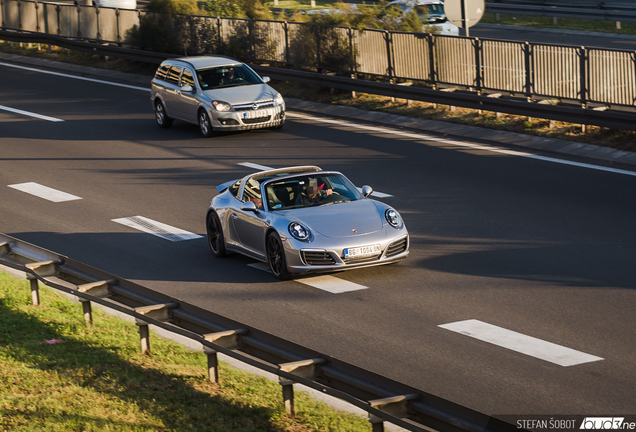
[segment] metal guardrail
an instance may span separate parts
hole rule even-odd
[[[624,22],[636,22],[636,8],[623,5],[615,9],[610,5],[605,5],[601,8],[598,7],[598,1],[596,7],[586,3],[574,5],[570,4],[544,2],[540,5],[516,4],[494,2],[486,2],[486,12],[492,13],[525,15],[566,18],[613,21]]]
[[[460,107],[568,122],[578,124],[604,127],[627,130],[636,130],[636,112],[612,110],[586,109],[577,104],[555,104],[548,98],[536,102],[530,101],[524,96],[513,98],[500,95],[486,95],[475,92],[448,91],[425,87],[409,86],[330,75],[294,69],[289,69],[251,64],[253,68],[262,75],[268,75],[273,79],[320,86],[358,92]],[[0,30],[0,40],[6,40],[48,44],[99,55],[109,56],[157,64],[167,58],[173,58],[178,56],[132,49],[34,33],[9,32]]]
[[[375,431],[383,431],[383,422],[388,421],[410,431],[427,432],[431,429],[446,432],[519,432],[517,426],[461,406],[301,346],[158,292],[7,235],[0,233],[0,264],[26,273],[31,282],[32,298],[35,305],[40,303],[38,283],[78,297],[83,304],[84,315],[86,322],[92,322],[91,303],[96,303],[134,317],[139,327],[141,347],[144,352],[150,351],[148,325],[151,324],[201,343],[206,350],[211,381],[218,380],[217,357],[218,352],[278,376],[283,389],[283,397],[288,413],[293,414],[293,383],[298,383],[343,400],[368,412]]]

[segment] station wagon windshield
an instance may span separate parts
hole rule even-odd
[[[232,65],[230,66],[214,67],[210,68],[200,69],[196,71],[197,77],[202,90],[207,90],[256,84],[262,84],[262,80],[250,69],[244,65]]]
[[[265,191],[269,210],[273,211],[333,204],[344,202],[354,201],[363,198],[352,183],[340,174],[323,174],[319,172],[311,173],[312,174],[272,181],[266,184]]]

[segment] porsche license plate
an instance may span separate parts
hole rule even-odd
[[[243,118],[246,119],[251,119],[264,117],[268,115],[268,114],[267,110],[254,110],[250,111],[247,111],[243,113]]]
[[[377,255],[381,252],[380,244],[375,244],[377,245],[372,245],[368,246],[353,248],[348,248],[344,249],[344,258],[362,258]]]

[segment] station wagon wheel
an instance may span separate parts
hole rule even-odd
[[[169,128],[171,125],[173,120],[166,115],[164,104],[159,100],[155,105],[155,116],[157,124],[162,128]]]
[[[272,272],[279,280],[287,280],[291,278],[291,274],[288,270],[283,246],[279,236],[276,232],[271,232],[267,238],[267,256],[269,265]]]
[[[203,136],[207,138],[213,136],[213,129],[208,115],[205,110],[201,109],[199,112],[199,117],[198,117],[200,129]]]
[[[211,249],[213,253],[216,257],[223,257],[227,255],[223,234],[221,223],[218,216],[215,212],[210,212],[208,216],[206,225],[207,229],[208,242]]]

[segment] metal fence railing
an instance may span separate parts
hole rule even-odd
[[[614,50],[436,35],[425,33],[409,33],[369,29],[360,31],[353,28],[280,21],[267,21],[201,16],[172,16],[174,37],[180,52],[190,55],[219,53],[232,55],[251,62],[272,62],[289,67],[308,67],[320,70],[330,70],[338,73],[377,76],[386,78],[419,81],[432,86],[458,87],[474,91],[506,92],[527,97],[557,98],[577,102],[584,106],[589,103],[636,108],[636,58],[633,51]],[[158,15],[141,11],[58,4],[21,0],[0,0],[0,16],[3,29],[39,33],[99,42],[122,44],[126,41],[129,30],[143,19],[159,19]]]
[[[78,297],[83,305],[84,320],[92,324],[92,303],[99,304],[135,318],[138,325],[142,352],[150,352],[149,323],[201,343],[208,357],[209,380],[218,381],[218,352],[230,357],[278,376],[282,387],[283,398],[287,412],[293,415],[293,384],[298,383],[343,400],[369,413],[374,432],[383,430],[383,421],[389,421],[410,431],[427,432],[434,430],[448,432],[526,432],[514,425],[464,407],[381,376],[219,315],[81,263],[69,258],[0,233],[0,264],[25,272],[31,284],[32,300],[34,305],[40,304],[39,283]]]

